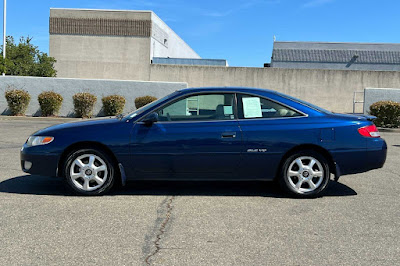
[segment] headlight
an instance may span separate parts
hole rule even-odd
[[[46,136],[30,136],[27,141],[27,146],[34,146],[43,145],[51,143],[54,139],[54,137]]]

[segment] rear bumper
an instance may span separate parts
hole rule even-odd
[[[31,174],[47,176],[57,176],[58,160],[58,155],[54,154],[44,153],[43,154],[37,153],[31,153],[26,149],[22,149],[20,153],[21,167],[24,172]]]
[[[382,139],[374,139],[372,143],[368,143],[368,149],[348,151],[334,152],[332,154],[337,165],[340,170],[341,175],[353,174],[365,172],[383,167],[386,160],[387,154],[387,146],[386,142]]]
[[[387,154],[387,147],[385,142],[385,147],[384,149],[376,150],[368,150],[367,153],[367,158],[368,166],[369,170],[378,169],[378,168],[382,168],[386,160]]]

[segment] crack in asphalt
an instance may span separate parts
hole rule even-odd
[[[166,230],[166,227],[171,218],[173,207],[172,203],[176,196],[171,196],[166,198],[166,200],[160,205],[165,205],[166,211],[164,215],[163,213],[163,219],[160,225],[158,226],[157,233],[153,242],[153,246],[154,250],[146,256],[145,260],[145,264],[147,265],[151,265],[151,260],[161,249],[160,245],[161,239],[164,234]]]

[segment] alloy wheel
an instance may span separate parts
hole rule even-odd
[[[324,169],[319,161],[313,157],[309,156],[301,156],[292,161],[288,168],[287,173],[288,182],[294,191],[300,194],[312,192],[319,188],[323,182],[324,176]]]
[[[108,175],[108,168],[106,163],[99,156],[92,154],[85,154],[76,158],[72,163],[70,169],[70,177],[73,184],[78,188],[85,191],[93,191],[99,188],[104,184],[107,179]]]

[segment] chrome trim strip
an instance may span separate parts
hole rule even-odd
[[[262,120],[270,120],[287,119],[306,118],[309,116],[307,115],[302,115],[304,116],[290,117],[280,117],[264,118],[249,118],[237,119],[240,121],[245,121]]]
[[[154,122],[157,124],[162,124],[179,123],[200,123],[217,122],[238,122],[238,119],[232,119],[228,120],[210,120],[192,121],[160,121]],[[145,124],[144,122],[140,121],[135,123],[139,124]]]

